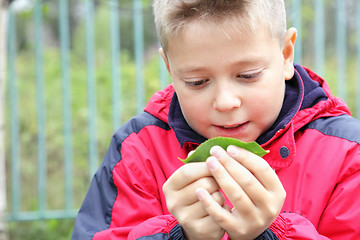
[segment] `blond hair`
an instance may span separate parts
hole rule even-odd
[[[282,45],[286,30],[286,13],[284,4],[284,0],[154,0],[153,7],[156,27],[160,43],[166,52],[168,45],[168,39],[175,36],[182,30],[184,30],[189,24],[199,22],[228,23],[229,21],[236,24],[236,27],[245,28],[255,31],[256,24],[262,23],[273,36],[279,38]]]

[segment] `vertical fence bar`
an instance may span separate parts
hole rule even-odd
[[[300,0],[293,0],[293,6],[292,10],[294,26],[297,29],[298,35],[295,46],[295,62],[299,64],[303,63],[302,62],[302,15],[301,17],[302,9],[302,1]]]
[[[0,1],[0,36],[2,36],[0,39],[0,239],[7,239],[7,232],[6,221],[5,217],[7,208],[7,196],[6,161],[5,150],[6,152],[5,141],[5,101],[6,85],[7,53],[6,49],[7,35],[8,30],[7,26],[8,16],[8,4]]]
[[[359,120],[360,118],[360,3],[358,0],[357,5],[357,76],[356,101],[356,115]]]
[[[88,93],[88,103],[89,113],[88,117],[89,131],[89,175],[90,179],[91,179],[97,168],[98,151],[97,146],[97,133],[96,120],[97,116],[96,101],[97,94],[96,93],[95,63],[95,54],[94,25],[94,0],[86,0],[86,41],[87,71]]]
[[[42,7],[43,5],[41,0],[36,0],[34,7],[34,22],[35,26],[34,30],[35,37],[34,41],[35,41],[36,79],[36,96],[37,120],[38,142],[38,202],[39,214],[42,215],[46,208],[46,183],[47,179],[46,172],[46,135],[45,131],[46,127],[46,118],[45,120],[46,113],[45,94],[44,90],[43,55],[42,31],[43,21]]]
[[[346,45],[346,9],[345,7],[346,1],[341,0],[337,0],[337,16],[336,23],[337,21],[336,28],[336,38],[337,60],[337,93],[339,97],[346,101]]]
[[[145,99],[144,76],[144,42],[143,29],[144,31],[143,23],[142,0],[133,0],[133,7],[134,15],[133,13],[134,25],[134,37],[135,47],[134,52],[135,50],[136,72],[136,88],[137,108],[138,113],[143,111]]]
[[[5,145],[5,110],[6,76],[6,68],[7,62],[6,55],[7,57],[6,46],[7,36],[8,30],[7,26],[8,16],[8,4],[0,1],[0,36],[2,36],[0,39],[0,239],[4,240],[7,239],[7,230],[6,217],[7,201],[6,182],[8,181],[6,178],[6,158],[5,153],[6,149]]]
[[[7,60],[6,59],[6,47],[7,33],[8,7],[6,3],[0,1],[0,36],[2,36],[0,39],[0,239],[7,239],[7,233],[6,220],[5,218],[7,206],[6,177],[6,165],[5,160],[6,158],[5,153],[6,149],[5,144],[5,109],[6,69]]]
[[[120,34],[119,13],[119,5],[117,0],[109,0],[110,20],[110,27],[111,49],[111,55],[112,59],[111,63],[112,71],[112,91],[113,113],[113,126],[114,132],[120,126],[122,117],[121,96],[122,96],[121,79],[121,75],[120,52],[120,37],[119,39]]]
[[[21,148],[19,139],[19,127],[18,104],[18,98],[16,74],[16,38],[16,19],[15,14],[13,9],[13,5],[9,6],[8,33],[8,47],[8,59],[9,63],[8,66],[9,96],[9,110],[10,122],[9,120],[10,128],[10,150],[11,180],[11,216],[17,217],[19,213],[20,207],[21,178],[20,173],[20,150]]]
[[[315,31],[314,35],[315,39],[315,69],[317,73],[321,76],[325,75],[324,74],[324,70],[325,48],[325,39],[324,41],[325,34],[324,27],[325,29],[324,20],[324,1],[322,0],[319,0],[315,1],[315,26],[314,31]]]
[[[65,197],[65,209],[68,210],[73,208],[73,159],[72,136],[72,120],[71,87],[70,72],[69,39],[69,23],[68,4],[68,0],[59,0],[59,24],[60,34],[61,56],[62,82],[63,108],[63,123],[64,145],[64,155]]]

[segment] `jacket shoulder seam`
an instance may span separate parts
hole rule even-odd
[[[356,119],[351,116],[345,114],[339,116],[319,118],[308,124],[307,128],[317,130],[325,135],[330,136],[341,138],[347,140],[351,142],[355,142],[360,145],[360,121]]]

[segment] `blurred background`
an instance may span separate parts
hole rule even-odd
[[[156,37],[150,0],[0,0],[0,32],[0,66],[0,111],[0,161],[0,234],[6,225],[8,239],[37,239],[56,240],[70,239],[76,214],[85,196],[91,179],[107,149],[114,131],[123,123],[142,110],[151,95],[171,82],[158,53],[159,44]],[[294,26],[298,29],[299,36],[296,45],[296,62],[311,68],[327,80],[334,94],[344,99],[349,105],[354,116],[360,117],[360,11],[360,2],[356,0],[286,0],[289,27]]]

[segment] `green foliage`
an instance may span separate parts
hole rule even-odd
[[[120,41],[119,45],[121,46],[122,51],[126,51],[129,56],[133,57],[134,45],[134,38],[133,17],[132,0],[131,1],[119,3],[119,21]],[[94,18],[94,24],[93,28],[96,33],[95,36],[95,43],[97,50],[101,49],[108,52],[110,48],[110,43],[109,39],[111,34],[110,31],[110,10],[108,5],[104,4],[101,4],[97,6]],[[152,10],[150,4],[143,4],[143,24],[144,48],[148,49],[157,44],[156,30],[154,31],[155,26],[153,20]],[[74,49],[79,56],[86,54],[86,47],[86,21],[78,21],[76,27],[73,32],[73,41]]]
[[[26,222],[13,222],[8,225],[9,231],[9,238],[12,240],[22,239],[22,240],[26,239],[47,240],[70,240],[74,223],[74,219],[63,219],[59,220],[55,219],[53,220],[49,220]]]
[[[89,187],[89,156],[88,123],[89,119],[88,98],[92,97],[96,99],[97,109],[97,141],[99,164],[106,151],[114,130],[121,126],[113,126],[113,112],[118,110],[113,109],[110,49],[101,44],[96,48],[95,77],[97,86],[96,91],[96,96],[89,96],[87,87],[86,54],[80,45],[74,44],[70,57],[70,69],[68,69],[71,81],[71,98],[73,157],[73,169],[74,173],[73,192],[74,196],[73,203],[74,208],[79,208]],[[45,84],[44,92],[46,121],[45,132],[46,136],[47,178],[46,209],[63,209],[65,204],[65,186],[63,118],[63,105],[61,63],[61,56],[58,48],[45,47],[43,56],[44,60],[43,72]],[[28,211],[36,211],[38,207],[38,200],[36,195],[37,181],[37,137],[38,132],[36,99],[37,91],[36,84],[35,63],[32,47],[18,52],[16,62],[17,70],[18,102],[20,133],[19,146],[20,150],[21,194],[21,210]],[[15,222],[10,223],[10,231],[11,239],[69,239],[73,226],[72,220],[55,220],[51,221]],[[120,60],[121,74],[119,81],[121,86],[116,97],[120,100],[121,124],[136,114],[136,94],[135,77],[137,71],[131,55],[126,51],[122,51]],[[149,51],[145,60],[144,76],[145,80],[145,96],[146,102],[154,92],[160,88],[159,79],[159,58],[156,51]],[[11,209],[11,199],[8,199],[9,203]],[[7,127],[7,136],[10,131]],[[9,157],[9,144],[7,148]]]
[[[83,180],[76,191],[76,206],[81,203],[88,184],[88,161],[88,97],[96,98],[97,108],[97,125],[99,156],[104,156],[114,129],[120,126],[113,126],[112,119],[113,108],[112,95],[111,62],[107,52],[98,49],[96,60],[96,96],[89,96],[87,90],[87,82],[86,61],[75,55],[71,55],[71,67],[69,71],[71,78],[72,119],[74,159],[74,165],[75,176]],[[65,176],[62,168],[64,155],[63,116],[63,104],[60,54],[57,49],[46,49],[44,53],[44,67],[46,114],[46,142],[48,163],[49,187],[55,182],[61,191],[64,187],[57,181]],[[36,176],[37,152],[34,143],[37,139],[38,129],[37,123],[36,86],[34,68],[34,61],[29,60],[28,52],[21,52],[17,58],[17,66],[22,66],[18,69],[17,76],[18,82],[20,134],[21,159],[26,159],[21,165],[22,177],[25,183],[31,183],[36,185]],[[135,66],[130,57],[125,52],[121,57],[121,89],[118,93],[118,97],[121,103],[122,122],[126,121],[136,114],[136,96],[135,77],[136,71]],[[159,81],[159,58],[155,53],[148,61],[145,68],[146,102],[153,93],[160,88]],[[33,194],[31,188],[24,187],[24,205],[28,205]],[[49,208],[55,208],[62,207],[63,202],[60,198],[55,201],[49,201]],[[59,189],[48,187],[48,196],[55,196]],[[29,205],[25,209],[34,210]],[[51,178],[54,178],[52,183]]]
[[[265,150],[259,145],[259,144],[254,141],[250,142],[243,142],[237,139],[228,137],[216,137],[207,140],[200,145],[200,146],[196,148],[195,152],[189,156],[185,159],[179,159],[182,161],[187,164],[187,163],[196,162],[205,162],[210,155],[210,151],[213,146],[219,146],[226,150],[228,146],[233,145],[247,150],[261,157],[262,157],[269,152]]]

